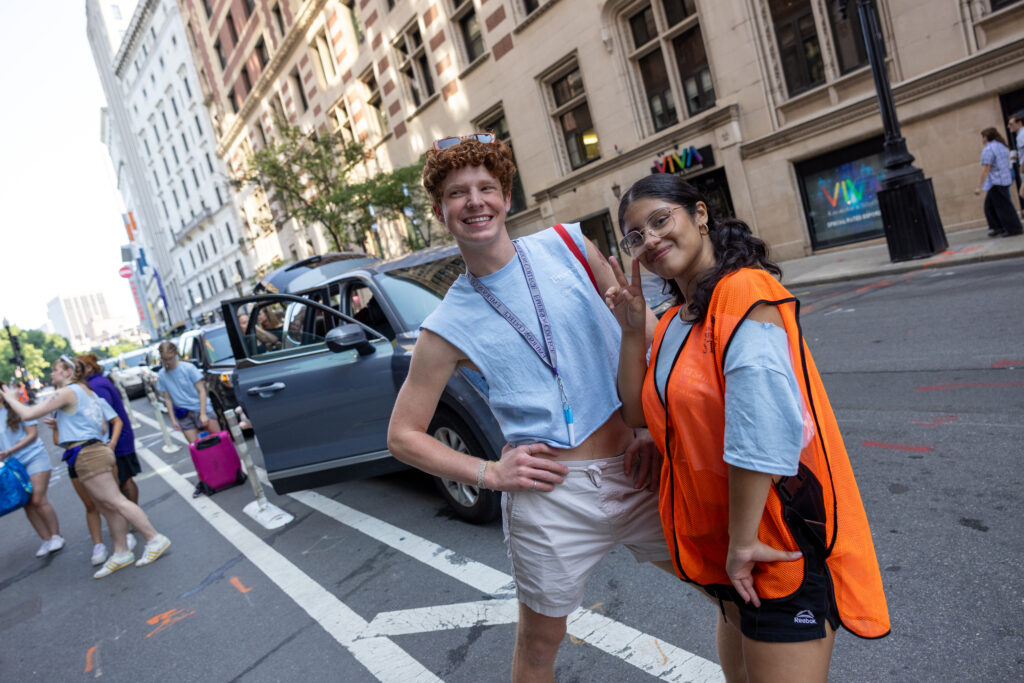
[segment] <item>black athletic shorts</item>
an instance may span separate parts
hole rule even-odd
[[[116,457],[116,461],[118,473],[118,480],[119,486],[122,486],[130,479],[141,472],[141,467],[136,453],[133,452],[125,455]]]
[[[825,563],[824,525],[812,520],[824,519],[820,486],[802,463],[798,477],[790,478],[790,482],[805,481],[806,485],[787,495],[782,486],[777,487],[783,504],[783,518],[804,557],[805,574],[803,583],[791,596],[775,599],[760,598],[760,608],[744,601],[732,585],[703,586],[704,591],[720,602],[731,601],[738,606],[740,614],[740,631],[749,639],[764,642],[800,642],[820,639],[826,637],[825,622],[829,623],[834,631],[840,624],[831,578]]]

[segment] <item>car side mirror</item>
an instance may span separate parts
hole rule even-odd
[[[354,349],[362,356],[369,355],[375,352],[374,346],[368,340],[365,330],[357,324],[347,323],[331,329],[325,337],[325,342],[329,350],[336,353]]]

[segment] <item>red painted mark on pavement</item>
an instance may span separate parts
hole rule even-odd
[[[966,247],[957,251],[957,253],[964,254],[971,253],[983,249],[983,245],[975,245]]]
[[[920,265],[925,268],[936,263],[943,262],[950,259],[954,253],[953,251],[948,250],[941,252],[939,256],[935,258],[925,262]]]
[[[93,659],[94,655],[98,648],[99,647],[94,645],[88,649],[86,657],[86,663],[84,671],[86,673],[91,672],[95,668]]]
[[[240,580],[239,577],[235,576],[230,579],[230,584],[234,587],[240,592],[244,594],[252,590],[252,587],[245,587]]]
[[[927,422],[915,421],[914,424],[919,426],[932,427],[956,421],[958,418],[954,415],[944,415],[946,416],[941,416],[932,422]]]
[[[1002,360],[996,362],[992,364],[991,368],[1000,368],[1013,366],[1020,365],[1024,365],[1024,360]]]
[[[868,291],[872,289],[886,287],[890,285],[890,282],[887,280],[882,280],[877,282],[866,285],[855,290],[855,293],[859,294]]]
[[[865,441],[861,444],[865,446],[893,449],[896,450],[916,452],[929,452],[933,450],[933,448],[928,446],[916,446],[893,444],[881,442]]]
[[[923,391],[951,391],[957,388],[984,387],[1022,386],[1024,386],[1024,382],[978,382],[976,383],[954,383],[917,387],[916,390]]]
[[[147,638],[163,630],[173,624],[195,613],[195,610],[185,613],[181,610],[177,609],[173,609],[148,619],[146,623],[153,625],[160,625],[144,637]]]

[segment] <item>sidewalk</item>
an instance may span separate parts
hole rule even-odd
[[[976,262],[1024,256],[1024,235],[1009,237],[988,237],[986,227],[948,233],[949,248],[945,251],[929,258],[893,263],[889,260],[888,247],[884,244],[855,248],[778,262],[783,271],[782,282],[788,287],[837,282],[856,278],[903,273],[934,267],[944,267]]]

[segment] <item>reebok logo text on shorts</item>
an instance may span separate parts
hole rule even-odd
[[[794,623],[800,624],[815,625],[817,624],[816,618],[810,610],[802,610],[796,614],[794,618]]]

